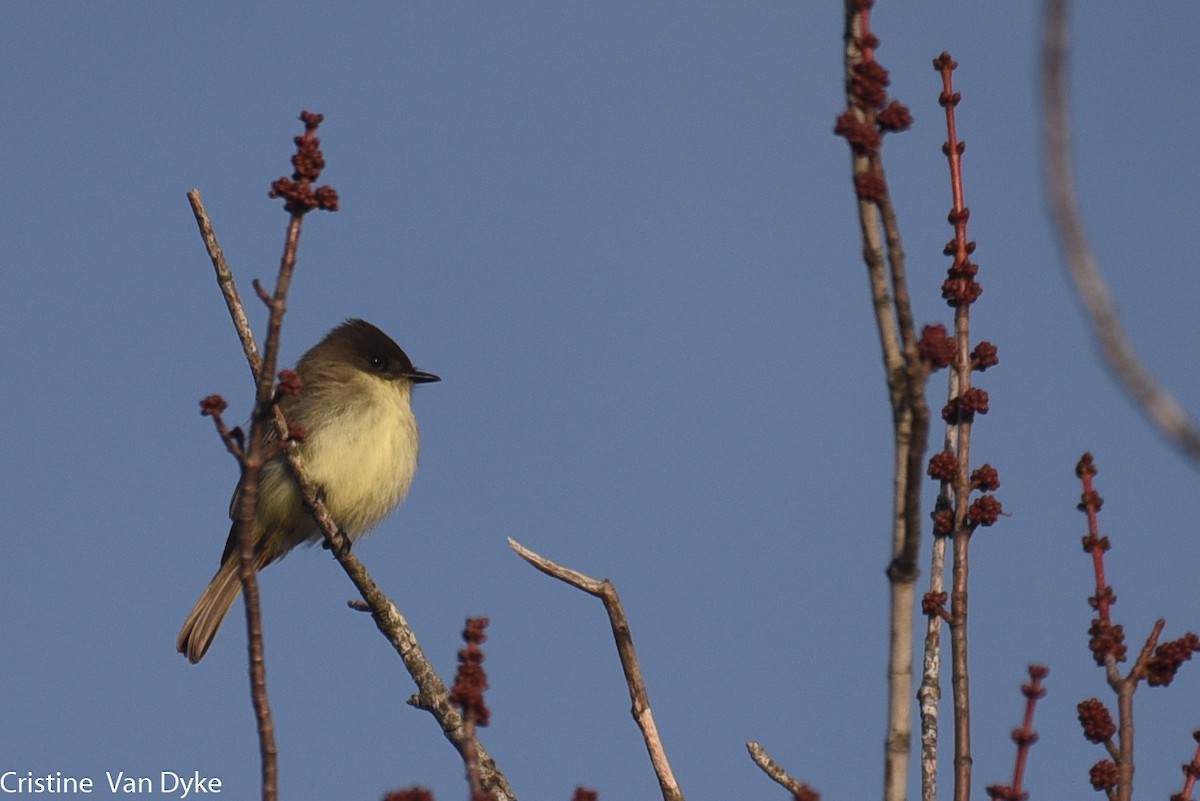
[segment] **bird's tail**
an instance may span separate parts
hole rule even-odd
[[[176,642],[177,650],[185,655],[192,664],[198,663],[204,656],[223,621],[241,590],[239,571],[239,560],[236,553],[225,559],[182,626]]]

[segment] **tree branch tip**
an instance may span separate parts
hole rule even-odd
[[[536,568],[545,572],[549,572],[549,568],[559,568],[557,564],[521,544],[511,537],[507,537],[506,540],[510,548],[523,559]]]
[[[785,789],[792,793],[795,798],[812,799],[819,799],[819,795],[807,785],[791,776],[784,768],[772,759],[757,741],[747,741],[746,746],[753,761],[769,778]]]
[[[521,545],[511,538],[507,538],[510,546],[517,554],[537,570],[566,583],[594,596],[601,597],[605,595],[605,584],[611,586],[610,582],[593,578],[582,573],[554,562]]]

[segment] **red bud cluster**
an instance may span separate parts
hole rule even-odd
[[[279,373],[279,379],[276,391],[278,396],[295,395],[299,394],[303,386],[303,379],[295,370],[284,370]]]
[[[983,495],[974,500],[968,510],[968,520],[972,526],[982,526],[987,527],[995,524],[1003,513],[1002,505],[994,495]]]
[[[1146,663],[1147,683],[1151,686],[1167,686],[1172,682],[1179,667],[1185,662],[1190,660],[1193,653],[1200,650],[1200,637],[1188,631],[1182,638],[1159,645],[1154,654]]]
[[[806,784],[801,784],[798,788],[793,791],[793,801],[820,801],[820,794]]]
[[[913,123],[913,117],[908,108],[894,99],[889,99],[887,91],[890,84],[890,75],[874,56],[880,40],[870,30],[870,13],[873,3],[866,0],[858,0],[856,9],[861,21],[861,32],[853,42],[861,53],[861,60],[851,66],[847,79],[847,88],[851,108],[839,115],[835,123],[834,133],[845,138],[856,155],[870,160],[869,167],[857,172],[855,178],[855,191],[860,200],[874,202],[884,201],[888,190],[878,160],[883,134],[907,130]]]
[[[1123,626],[1106,621],[1100,618],[1094,618],[1089,629],[1089,647],[1097,664],[1103,666],[1110,655],[1118,662],[1124,662],[1127,656],[1127,647],[1124,642]]]
[[[971,473],[970,480],[973,488],[983,491],[994,491],[1000,487],[1000,481],[997,470],[989,464],[985,464]]]
[[[1119,768],[1110,760],[1102,760],[1091,767],[1089,774],[1089,780],[1094,790],[1103,791],[1116,787],[1120,779]]]
[[[979,388],[972,387],[946,404],[942,411],[942,418],[948,423],[971,422],[976,414],[986,414],[989,410],[989,396],[987,392]]]
[[[484,702],[483,692],[488,688],[487,676],[483,667],[484,655],[480,646],[486,639],[485,630],[488,624],[488,618],[472,618],[468,620],[462,636],[467,646],[458,652],[459,666],[454,685],[450,693],[451,701],[460,706],[465,716],[472,717],[477,726],[487,726],[490,719],[490,711]]]
[[[202,416],[218,416],[226,410],[228,405],[222,396],[214,394],[203,398],[200,403],[200,409]]]
[[[940,324],[925,325],[918,343],[918,352],[922,360],[928,364],[934,370],[946,367],[953,363],[957,350],[957,346],[953,339],[947,333],[945,326]]]
[[[1082,725],[1085,737],[1092,743],[1101,744],[1112,738],[1116,732],[1116,726],[1108,709],[1099,699],[1093,697],[1077,704],[1078,719]]]
[[[315,208],[336,212],[339,205],[338,193],[330,186],[313,187],[312,183],[318,179],[325,165],[323,153],[320,149],[320,140],[314,134],[323,120],[323,115],[303,111],[299,117],[305,125],[305,134],[294,138],[297,149],[291,160],[294,170],[291,178],[281,177],[271,184],[269,198],[281,197],[285,199],[285,210],[294,215],[302,215]]]

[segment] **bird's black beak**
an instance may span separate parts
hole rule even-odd
[[[404,376],[414,383],[428,383],[437,382],[441,380],[439,376],[430,373],[419,371],[414,369]]]

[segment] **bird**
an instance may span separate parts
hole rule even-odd
[[[278,404],[290,426],[303,431],[298,448],[307,477],[316,485],[333,520],[352,542],[369,532],[405,499],[418,466],[419,430],[410,404],[413,385],[441,381],[437,375],[417,370],[403,349],[377,326],[360,319],[350,319],[336,327],[302,356],[295,368],[301,383],[296,394],[281,394]],[[263,445],[276,452],[262,465],[251,537],[255,571],[260,571],[302,543],[314,544],[323,536],[303,499],[273,425],[267,431]],[[186,619],[177,637],[176,648],[193,664],[200,662],[241,590],[239,546],[235,523],[230,530],[218,570]],[[230,504],[230,519],[235,518],[243,481],[239,481]]]

